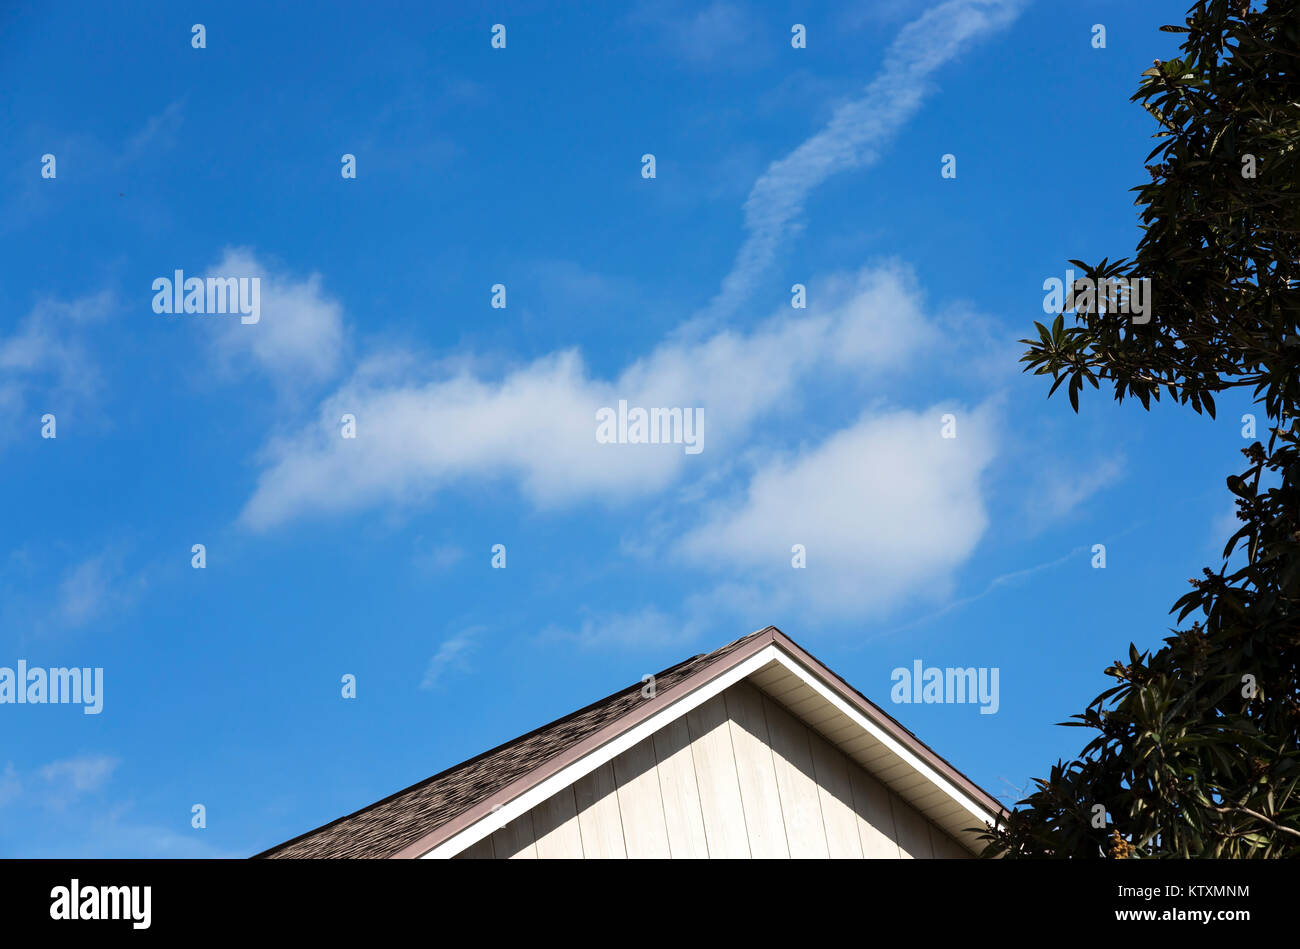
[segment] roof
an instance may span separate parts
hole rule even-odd
[[[980,810],[1002,817],[1006,810],[993,798],[893,719],[774,627],[768,627],[709,653],[696,656],[655,675],[655,697],[644,698],[640,681],[553,722],[459,764],[337,820],[257,854],[256,858],[379,858],[419,856],[620,735],[774,644],[813,671],[860,713],[971,798]]]

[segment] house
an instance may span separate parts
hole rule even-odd
[[[706,857],[965,858],[980,852],[979,829],[999,821],[1007,813],[996,800],[776,628],[770,627],[687,661],[340,819],[257,855],[268,858],[495,858]]]

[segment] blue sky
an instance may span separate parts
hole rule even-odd
[[[1128,99],[1152,58],[1171,58],[1185,3],[940,0],[815,5],[718,0],[711,3],[428,5],[135,4],[125,11],[90,4],[1,12],[0,417],[0,665],[103,667],[103,713],[68,705],[0,705],[0,854],[7,856],[244,856],[324,823],[687,657],[775,624],[1004,801],[1081,745],[1082,732],[1054,727],[1109,684],[1100,671],[1128,645],[1158,646],[1188,578],[1216,560],[1233,521],[1223,478],[1238,467],[1243,403],[1224,399],[1216,422],[1166,404],[1147,412],[1089,391],[1077,417],[1016,363],[1052,278],[1069,260],[1130,254],[1138,235],[1132,200],[1154,123]],[[261,319],[154,313],[152,283],[175,272],[260,279]],[[596,444],[594,410],[618,402],[704,409],[704,446]],[[1000,706],[892,704],[891,670],[913,664],[998,668]],[[791,48],[793,23],[806,25],[807,49]],[[807,286],[807,308],[791,307],[792,284]],[[806,547],[807,568],[791,567],[791,545]],[[356,417],[357,438],[341,437],[342,414]],[[494,23],[506,25],[506,48],[491,48]],[[343,154],[356,156],[356,179],[340,175]],[[206,26],[206,48],[191,46],[192,24]]]

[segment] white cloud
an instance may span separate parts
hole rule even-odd
[[[455,545],[439,545],[419,550],[413,559],[416,567],[423,571],[431,573],[441,572],[449,569],[461,561],[465,554],[464,550]]]
[[[686,534],[680,549],[689,561],[723,572],[742,570],[746,577],[761,576],[775,598],[823,613],[881,611],[917,594],[939,597],[947,592],[953,571],[969,557],[989,524],[980,478],[996,451],[995,410],[990,402],[970,410],[940,405],[924,411],[901,410],[865,413],[856,423],[800,455],[769,459],[754,475],[742,499],[714,504],[704,524]],[[941,416],[947,412],[957,415],[958,438],[941,438]],[[798,570],[790,564],[795,543],[806,547],[807,567]]]
[[[116,190],[124,180],[141,180],[140,166],[151,162],[160,163],[179,140],[184,108],[184,99],[172,102],[159,113],[149,117],[143,127],[120,144],[103,142],[69,124],[59,124],[60,131],[50,138],[46,132],[41,135],[40,153],[48,152],[56,155],[58,173],[86,185],[102,185],[107,178],[112,182],[103,186]],[[70,189],[54,189],[41,177],[22,175],[18,188],[7,188],[5,214],[0,219],[0,236],[25,230],[36,219],[48,217],[51,208],[83,199]]]
[[[936,332],[921,314],[911,273],[896,263],[822,281],[807,311],[783,309],[749,333],[722,330],[703,340],[670,339],[608,381],[590,376],[577,350],[549,354],[493,380],[467,367],[429,371],[406,360],[374,356],[322,404],[315,423],[266,447],[264,471],[240,518],[246,526],[263,529],[312,511],[341,512],[384,502],[416,503],[464,478],[511,477],[538,506],[559,505],[590,497],[617,501],[662,490],[701,455],[687,456],[680,445],[602,445],[595,442],[596,411],[624,399],[631,405],[704,408],[704,455],[717,454],[743,443],[757,419],[792,400],[801,381],[836,369],[878,383],[902,368],[907,357],[936,342]],[[340,438],[342,415],[356,416],[357,438]]]
[[[37,773],[44,783],[39,792],[40,801],[45,807],[55,810],[62,810],[84,795],[98,791],[106,784],[119,764],[119,759],[108,755],[98,754],[79,756],[52,762],[37,769]]]
[[[138,160],[173,148],[178,140],[184,115],[185,105],[183,99],[173,101],[161,112],[149,118],[143,128],[128,140],[116,162],[116,168],[120,170],[127,168]]]
[[[258,277],[260,281],[260,320],[248,325],[236,319],[218,321],[213,345],[219,361],[228,369],[255,366],[286,388],[327,380],[337,371],[343,354],[344,332],[341,304],[324,294],[322,278],[314,272],[302,280],[272,272],[247,248],[226,249],[220,262],[208,270],[206,276],[235,277]]]
[[[772,263],[781,240],[798,225],[808,193],[835,174],[875,163],[882,147],[919,108],[930,88],[928,78],[939,67],[972,44],[977,38],[1014,20],[1025,0],[948,0],[903,27],[887,51],[883,67],[859,99],[840,105],[826,127],[770,166],[756,182],[744,206],[747,237],[719,291],[709,305],[706,315],[713,318],[727,318],[745,301],[760,274]]]
[[[83,623],[99,613],[110,590],[109,580],[106,574],[103,557],[96,557],[83,562],[72,569],[60,584],[60,603],[59,612],[63,619],[75,625]]]
[[[64,856],[78,859],[99,858],[138,859],[247,859],[248,850],[227,849],[194,832],[178,831],[170,827],[146,823],[134,823],[123,819],[121,813],[115,812],[104,818],[98,818],[69,829],[66,836],[77,841],[71,852],[63,851],[63,844],[51,849],[47,856]]]
[[[39,774],[44,780],[71,794],[80,794],[97,790],[103,786],[119,763],[118,759],[105,755],[87,755],[52,762],[39,768]]]
[[[1078,506],[1098,492],[1119,481],[1125,471],[1125,459],[1121,454],[1101,459],[1084,469],[1074,468],[1067,471],[1055,463],[1046,473],[1046,477],[1042,478],[1029,503],[1031,513],[1030,520],[1034,522],[1057,520],[1073,512]]]
[[[31,410],[58,413],[68,406],[86,402],[97,390],[99,374],[84,338],[87,326],[104,318],[113,308],[113,294],[105,291],[68,301],[46,299],[39,301],[20,322],[12,334],[0,337],[0,416],[14,419]],[[37,399],[42,400],[39,406],[31,405]]]
[[[700,325],[688,326],[610,381],[592,377],[576,349],[553,353],[492,379],[467,367],[434,373],[405,366],[401,378],[393,371],[401,362],[389,356],[371,357],[322,405],[315,423],[272,441],[263,452],[263,471],[239,519],[246,526],[261,530],[311,512],[343,512],[385,502],[419,503],[463,478],[513,478],[536,505],[557,505],[592,496],[615,501],[663,490],[691,461],[672,446],[610,446],[595,443],[595,411],[625,398],[630,406],[703,407],[706,441],[715,454],[742,444],[757,419],[796,397],[799,383],[815,373],[851,368],[859,377],[882,376],[900,367],[914,350],[936,342],[936,330],[919,317],[909,276],[895,264],[816,288],[814,298],[826,301],[795,317],[788,308],[747,334],[724,330],[699,340]],[[757,273],[770,264],[783,233],[795,224],[808,193],[833,173],[875,160],[876,150],[921,104],[930,74],[978,36],[1013,20],[1023,0],[948,0],[903,28],[889,49],[883,67],[862,98],[839,107],[827,127],[765,171],[744,205],[749,236],[713,305],[714,314],[731,311],[744,299]],[[357,417],[357,439],[340,438],[340,420],[346,413]],[[725,25],[735,12],[725,4],[715,4],[708,17]]]
[[[969,557],[988,525],[981,478],[997,449],[995,409],[990,401],[971,409],[875,409],[803,453],[773,457],[756,427],[763,418],[788,414],[812,384],[843,378],[858,400],[927,356],[949,351],[971,328],[925,319],[911,272],[893,263],[810,284],[808,311],[780,307],[773,317],[746,331],[711,330],[717,319],[693,322],[609,379],[593,376],[577,350],[562,350],[494,375],[466,362],[428,366],[387,354],[370,357],[321,405],[315,421],[267,444],[257,485],[239,517],[245,526],[262,530],[311,513],[338,513],[380,504],[419,504],[462,481],[500,478],[514,483],[538,507],[590,500],[617,502],[662,492],[689,471],[695,477],[681,497],[705,506],[705,526],[688,531],[681,549],[688,563],[749,574],[734,582],[720,575],[713,599],[744,612],[754,607],[752,572],[764,577],[763,599],[833,612],[880,611],[916,595],[944,596],[956,568]],[[833,174],[869,164],[928,94],[930,75],[978,37],[1013,20],[1024,0],[947,0],[902,29],[864,95],[837,108],[827,126],[761,175],[745,204],[746,239],[706,316],[730,316],[740,307],[786,235],[798,228],[807,194]],[[595,411],[625,398],[630,405],[704,408],[705,454],[687,457],[678,446],[608,446],[594,442]],[[684,625],[654,608],[588,617],[576,632],[551,631],[589,644],[670,637]],[[767,450],[743,497],[708,503],[737,461]],[[433,658],[426,681],[431,682],[470,645],[456,638]],[[961,434],[954,440],[940,438],[940,414],[957,410]],[[725,27],[735,10],[724,2],[697,25]],[[795,571],[788,562],[792,543],[808,545],[809,568]],[[357,416],[357,439],[340,438],[340,418],[347,412]],[[981,367],[966,354],[952,374],[976,375]]]
[[[675,42],[682,54],[696,63],[711,62],[728,53],[744,48],[753,38],[754,12],[738,4],[721,0],[715,1],[697,12],[675,31]]]
[[[3,774],[0,774],[0,807],[19,798],[22,792],[22,783],[12,763],[7,761]]]
[[[755,25],[759,20],[750,6],[728,0],[715,0],[705,6],[656,0],[641,3],[630,17],[633,26],[640,31],[647,25],[662,33],[667,51],[684,59],[694,66],[734,68],[755,63],[767,58],[770,53]]]
[[[684,644],[696,640],[704,626],[694,617],[680,617],[651,606],[633,611],[589,613],[574,630],[551,625],[542,634],[542,639],[575,642],[584,648]]]
[[[634,284],[626,279],[611,277],[585,268],[571,261],[560,259],[548,259],[539,261],[528,268],[529,275],[540,287],[542,296],[551,298],[559,305],[567,307],[610,306],[638,292]]]
[[[51,810],[62,810],[82,796],[99,791],[105,786],[120,763],[119,759],[105,754],[88,754],[54,761],[39,767],[25,777],[21,777],[11,762],[7,762],[0,780],[0,806],[17,802],[37,804]]]
[[[466,630],[442,642],[434,655],[430,660],[420,685],[421,689],[432,689],[449,669],[457,669],[463,671],[468,669],[467,657],[476,647],[478,638],[484,630],[480,627],[475,627]]]
[[[86,754],[50,762],[21,777],[10,762],[0,774],[0,806],[13,806],[6,819],[14,827],[22,826],[33,831],[25,847],[33,857],[121,858],[166,857],[238,858],[247,854],[221,849],[205,842],[200,835],[188,834],[158,825],[130,823],[122,820],[130,805],[111,802],[101,794],[90,808],[78,802],[83,798],[105,790],[122,761],[106,754]]]
[[[142,582],[138,577],[130,581],[124,576],[119,557],[112,553],[103,553],[85,559],[70,569],[60,582],[55,618],[64,625],[75,627],[83,625],[113,610],[121,609],[129,603]]]

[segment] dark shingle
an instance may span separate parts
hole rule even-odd
[[[462,812],[518,780],[636,708],[642,702],[640,681],[565,717],[453,767],[367,807],[256,855],[260,858],[387,858],[448,822]],[[656,690],[663,693],[769,630],[761,630],[708,654],[696,656],[656,675]]]

